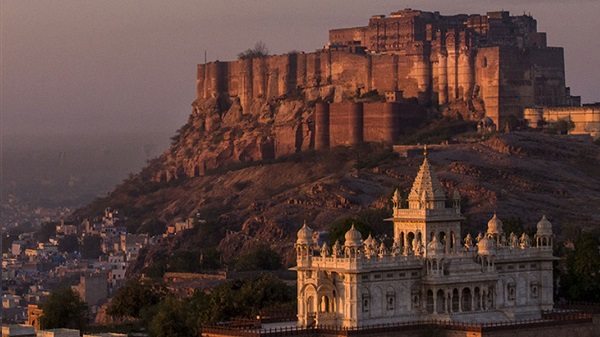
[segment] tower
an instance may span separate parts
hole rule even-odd
[[[457,191],[453,197],[453,207],[446,207],[446,195],[435,173],[431,169],[427,156],[427,149],[425,145],[424,152],[424,160],[416,177],[408,198],[408,208],[402,208],[399,199],[399,195],[394,195],[393,217],[386,220],[394,222],[394,243],[404,251],[415,251],[420,247],[426,248],[435,236],[444,248],[445,253],[456,252],[458,248],[456,242],[460,232],[460,223],[463,218],[460,209],[460,196]]]

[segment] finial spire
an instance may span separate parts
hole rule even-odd
[[[423,155],[424,153],[424,157],[426,160],[428,156],[427,149],[427,144],[424,145],[424,150]]]

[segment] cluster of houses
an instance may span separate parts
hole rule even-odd
[[[27,309],[29,305],[40,305],[52,290],[75,283],[72,287],[89,306],[92,313],[97,312],[100,307],[125,281],[126,270],[131,262],[135,260],[140,250],[145,246],[161,240],[163,236],[151,237],[146,234],[131,234],[122,224],[117,210],[107,208],[102,216],[89,220],[84,220],[80,225],[59,221],[47,241],[41,242],[35,232],[23,233],[5,249],[2,258],[2,315],[3,323],[21,323],[27,321]],[[76,238],[78,245],[82,247],[86,237],[93,236],[99,239],[94,241],[100,244],[99,258],[89,259],[84,258],[81,252],[76,250],[71,252],[61,251],[60,241],[69,236]]]

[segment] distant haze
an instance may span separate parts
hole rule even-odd
[[[1,126],[3,137],[20,134],[76,135],[157,131],[171,134],[185,122],[191,110],[190,104],[195,98],[195,64],[204,62],[205,50],[209,61],[235,59],[237,53],[252,46],[256,41],[263,40],[272,53],[279,54],[294,50],[313,51],[327,43],[329,29],[366,25],[371,14],[386,14],[405,7],[451,14],[508,10],[514,15],[529,13],[538,21],[538,30],[548,32],[548,45],[565,47],[567,84],[575,95],[581,95],[585,103],[600,100],[600,68],[597,63],[600,52],[600,41],[597,37],[600,1],[517,0],[501,1],[398,1],[328,0],[174,1],[145,1],[111,0],[96,1],[64,0],[44,1],[4,0],[0,2],[1,48]]]

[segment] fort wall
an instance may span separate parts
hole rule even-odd
[[[416,120],[422,120],[425,113],[423,109],[415,105],[396,103],[398,102],[374,103],[353,102],[333,103],[320,102],[316,104],[315,115],[315,149],[325,149],[331,147],[356,145],[363,142],[376,142],[395,143],[398,139],[403,124],[414,124]]]
[[[574,126],[573,130],[570,131],[571,134],[588,134],[595,139],[600,138],[600,106],[582,106],[580,107],[558,107],[536,108],[528,108],[524,110],[524,118],[530,127],[534,128],[538,126],[538,122],[542,121],[551,123],[561,120],[569,120],[573,122]]]
[[[409,9],[392,13],[390,17],[379,15],[371,17],[367,26],[330,30],[329,44],[322,50],[312,53],[294,53],[227,62],[214,62],[198,65],[197,76],[197,99],[204,99],[227,95],[239,98],[243,109],[247,112],[255,99],[270,99],[300,90],[310,89],[310,101],[325,92],[335,92],[326,99],[336,103],[349,101],[371,90],[376,90],[381,94],[388,91],[402,91],[405,98],[417,98],[420,104],[445,104],[461,101],[481,100],[487,116],[491,118],[499,128],[503,127],[508,116],[523,117],[523,108],[534,106],[566,106],[570,95],[565,85],[563,48],[546,47],[546,34],[537,30],[537,22],[529,15],[511,16],[507,11],[493,12],[483,15],[459,15],[449,16]]]
[[[380,142],[395,143],[398,139],[400,132],[400,103],[373,103],[371,104],[364,104],[363,111],[363,136],[365,141],[374,142]]]
[[[278,55],[269,57],[222,62],[217,61],[198,65],[197,74],[197,99],[214,98],[221,94],[239,98],[243,109],[247,111],[252,101],[259,98],[268,99],[291,93],[295,90],[333,86],[342,90],[339,96],[341,101],[375,89],[382,93],[388,91],[403,91],[405,98],[416,98],[423,104],[430,102],[429,92],[431,84],[431,65],[427,59],[419,55],[402,56],[398,55],[364,55],[338,51],[325,51],[321,52]]]

